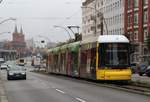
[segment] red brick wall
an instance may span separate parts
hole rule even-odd
[[[132,21],[131,26],[132,38],[131,40],[134,41],[134,0],[131,0],[131,5],[132,3],[131,10],[132,10],[131,15],[131,23]]]
[[[125,18],[124,16],[125,20],[124,25],[125,26],[124,30],[125,28],[125,33],[128,37],[130,35],[127,34],[129,31],[133,33],[131,35],[132,37],[130,40],[134,42],[134,12],[135,14],[134,9],[134,0],[131,0],[132,6],[130,10],[132,11],[129,13],[128,12],[128,0],[125,0],[125,12],[124,10]],[[138,16],[138,21],[139,19],[138,24],[138,42],[142,42],[143,44],[144,40],[144,35],[143,32],[144,34],[143,29],[144,31],[143,24],[143,16],[144,18],[143,11],[144,13],[143,6],[143,0],[139,0],[139,5],[138,9],[139,7]],[[149,28],[148,26],[149,30],[150,33],[150,0],[148,0],[149,4],[148,5],[148,16],[149,14],[148,19],[148,24]],[[128,29],[128,15],[132,16],[131,17],[131,23],[132,21],[131,25],[131,29],[128,30],[127,27]]]
[[[143,27],[143,0],[139,0],[139,13],[138,11],[139,15],[139,25],[138,23],[139,27],[138,32],[139,30],[138,35],[138,41],[143,43],[144,41]]]
[[[18,42],[25,42],[24,35],[14,33],[13,36],[13,41]]]

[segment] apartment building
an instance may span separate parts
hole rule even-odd
[[[89,37],[101,35],[106,34],[124,34],[124,0],[85,0],[87,1],[83,2],[82,15],[82,25],[83,33],[82,31],[83,37],[83,39]]]
[[[130,40],[133,46],[134,51],[135,51],[131,56],[132,62],[138,62],[136,63],[143,62],[147,61],[150,57],[148,54],[148,50],[146,46],[145,42],[147,38],[148,34],[150,34],[150,0],[125,0],[125,13],[124,11],[125,17],[125,34]]]

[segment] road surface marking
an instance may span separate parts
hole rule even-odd
[[[75,99],[81,102],[86,102],[86,101],[80,98],[77,98]]]
[[[61,90],[57,89],[54,89],[57,91],[63,94],[65,94],[65,92]]]

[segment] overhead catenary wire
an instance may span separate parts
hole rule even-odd
[[[66,18],[64,17],[15,17],[18,21],[18,19],[29,20],[61,20]],[[6,17],[0,17],[0,19],[4,19]],[[80,18],[74,17],[74,21],[76,18],[78,20]]]
[[[81,8],[79,9],[74,13],[70,16],[65,17],[65,19],[60,23],[57,25],[62,25],[67,21],[73,18],[76,18],[73,16],[79,13],[80,10],[81,12]]]

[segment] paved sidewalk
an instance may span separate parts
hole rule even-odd
[[[0,73],[0,102],[8,102],[8,100],[5,90],[4,86],[1,75],[1,71]]]
[[[150,85],[150,77],[144,76],[140,76],[137,74],[133,74],[132,77],[132,81],[136,81],[145,83],[149,83]]]

